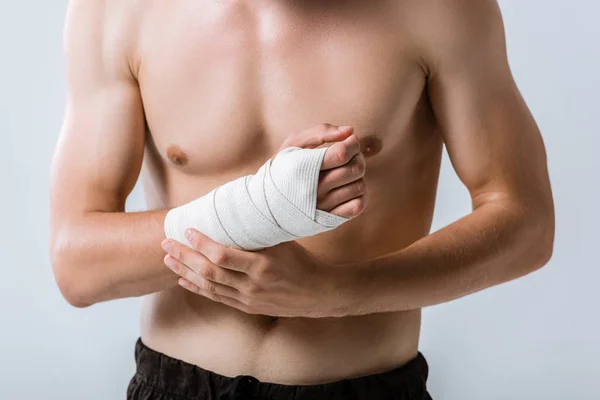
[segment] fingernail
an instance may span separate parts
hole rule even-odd
[[[168,267],[173,268],[175,265],[175,259],[169,256],[168,255],[164,262]]]
[[[170,240],[166,240],[162,242],[162,247],[165,251],[169,252],[172,247],[172,242]]]
[[[188,285],[187,281],[183,280],[184,279],[179,279],[178,282],[179,285],[185,288],[189,287],[188,286]]]
[[[194,236],[194,233],[192,229],[187,229],[185,233],[185,236],[188,240],[192,240]]]
[[[352,127],[350,126],[341,126],[337,129],[342,132],[345,131],[352,129]]]

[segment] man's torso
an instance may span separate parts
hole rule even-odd
[[[402,249],[430,232],[442,146],[426,92],[426,78],[412,24],[425,23],[416,1],[293,1],[289,0],[233,1],[134,1],[124,7],[112,0],[109,7],[116,9],[112,41],[122,34],[132,36],[132,69],[138,80],[149,128],[142,177],[149,208],[167,208],[186,203],[235,178],[255,172],[276,151],[287,136],[323,122],[353,126],[367,158],[366,180],[370,197],[368,208],[361,216],[332,231],[298,241],[316,256],[337,264],[366,260]],[[142,340],[153,349],[227,376],[247,374],[264,381],[288,384],[316,384],[388,370],[416,357],[420,325],[420,311],[378,314],[341,318],[281,318],[273,322],[269,316],[249,315],[177,288],[148,296],[143,303]]]

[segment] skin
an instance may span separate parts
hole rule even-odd
[[[146,295],[142,312],[142,339],[151,348],[224,375],[250,374],[261,380],[286,384],[314,384],[385,371],[407,362],[417,355],[421,308],[449,301],[528,274],[548,263],[554,239],[554,209],[541,134],[515,84],[508,65],[502,20],[495,0],[317,1],[150,1],[71,1],[65,38],[68,73],[68,107],[52,171],[51,206],[52,222],[51,253],[56,280],[66,299],[78,308],[117,298]],[[328,163],[320,175],[318,206],[354,218],[333,231],[256,252],[226,249],[194,230],[188,238],[194,249],[164,239],[163,220],[168,209],[195,199],[219,185],[255,171],[278,150],[293,143],[301,146],[330,145]],[[443,143],[456,172],[472,197],[473,213],[430,235]],[[125,202],[141,172],[149,212],[124,213]]]

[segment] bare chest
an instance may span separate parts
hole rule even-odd
[[[337,6],[318,6],[316,2],[302,2],[293,7],[287,2],[274,2],[267,6],[251,8],[243,2],[168,2],[154,1],[152,10],[146,14],[139,42],[141,62],[139,80],[148,124],[157,159],[169,167],[190,175],[215,175],[227,171],[252,170],[275,152],[288,135],[324,122],[340,125],[352,125],[372,155],[383,157],[409,141],[422,98],[424,83],[423,73],[416,62],[409,43],[394,26],[389,10],[382,6],[370,7],[367,2],[342,2]]]

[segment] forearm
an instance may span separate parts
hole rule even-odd
[[[348,219],[324,212],[314,219],[300,208],[292,201],[288,201],[276,187],[283,182],[297,182],[293,189],[296,198],[307,199],[319,176],[319,169],[327,149],[312,150],[292,147],[281,151],[273,160],[266,163],[257,174],[233,180],[199,198],[171,210],[142,213],[123,213],[121,204],[91,205],[92,209],[110,210],[119,212],[87,212],[74,214],[57,207],[57,215],[65,216],[60,220],[56,219],[58,228],[53,238],[53,263],[59,286],[66,299],[74,305],[86,305],[117,298],[144,295],[177,284],[177,277],[163,263],[164,252],[160,245],[165,237],[187,245],[185,231],[189,228],[197,229],[222,245],[247,250],[256,250],[317,232],[332,229]],[[253,198],[265,199],[265,203],[254,203]],[[310,178],[308,183],[303,185],[302,176]],[[272,189],[262,192],[266,185]],[[321,226],[319,217],[325,221]],[[295,211],[294,218],[289,216]],[[277,194],[284,197],[284,202]]]
[[[98,302],[127,297],[139,296],[162,290],[176,285],[177,277],[163,263],[164,252],[160,245],[164,237],[163,223],[167,210],[134,213],[114,212],[90,212],[78,217],[72,217],[61,223],[53,232],[51,247],[52,262],[57,282],[65,298],[75,306],[87,306]]]
[[[522,276],[544,265],[550,257],[554,232],[553,217],[518,211],[500,204],[491,203],[483,205],[467,216],[399,251],[357,266],[360,290],[353,294],[360,302],[352,313],[359,314],[411,310],[446,302]]]

